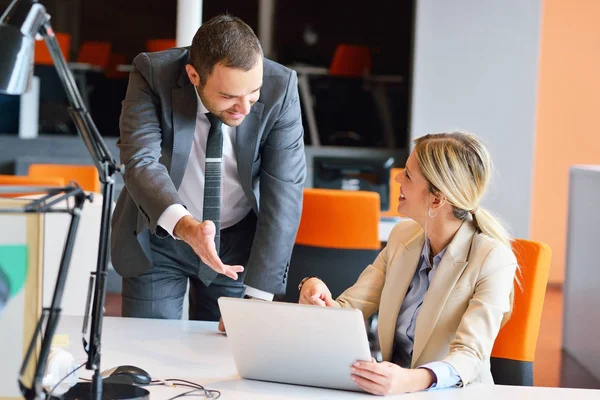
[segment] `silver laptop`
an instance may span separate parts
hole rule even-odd
[[[371,356],[363,316],[359,310],[347,309],[337,309],[288,303],[220,297],[218,301],[233,353],[238,372],[243,378],[275,382],[358,391],[362,390],[350,379],[350,365],[357,360],[370,360]]]

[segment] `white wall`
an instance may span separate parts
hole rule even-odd
[[[417,0],[416,13],[411,119],[411,134],[414,138],[430,133],[461,129],[477,134],[488,145],[497,171],[483,205],[500,216],[507,222],[516,237],[529,237],[538,64],[541,0],[452,0]]]

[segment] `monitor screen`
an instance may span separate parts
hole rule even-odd
[[[313,160],[313,187],[331,189],[373,191],[379,193],[381,204],[381,210],[385,211],[389,210],[389,204],[390,190],[389,186],[390,178],[390,171],[394,164],[394,157],[362,157],[358,158],[344,157],[315,157]]]

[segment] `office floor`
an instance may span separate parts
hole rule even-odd
[[[562,337],[562,325],[563,297],[561,288],[549,287],[546,294],[534,365],[534,384],[538,386],[600,389],[600,382],[588,372],[573,358],[561,349]]]
[[[534,366],[534,381],[536,386],[556,387],[589,388],[600,389],[600,382],[578,364],[577,361],[561,350],[562,334],[562,289],[549,286],[546,296],[536,354],[536,358]],[[106,300],[106,316],[120,316],[121,301],[120,294],[108,293]]]

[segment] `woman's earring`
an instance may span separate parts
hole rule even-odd
[[[430,207],[428,210],[428,215],[431,219],[432,218],[436,217],[438,213],[436,211],[436,213],[432,215],[431,211],[433,210]]]

